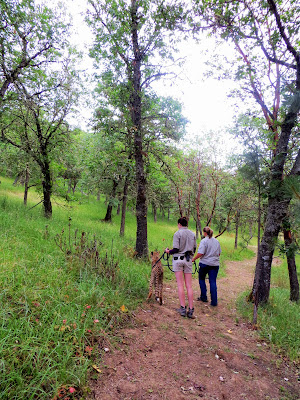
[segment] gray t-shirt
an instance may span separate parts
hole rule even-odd
[[[207,237],[201,240],[198,250],[198,253],[203,254],[203,255],[200,260],[201,263],[211,266],[219,266],[219,262],[221,251],[220,244],[218,240],[212,237],[211,238]]]
[[[194,254],[196,250],[196,239],[195,234],[186,227],[182,227],[174,234],[173,239],[173,248],[175,248],[179,249],[179,252],[172,255],[184,255],[184,253],[188,251],[192,252],[192,254]]]

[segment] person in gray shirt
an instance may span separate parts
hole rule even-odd
[[[194,318],[193,314],[194,310],[193,303],[192,274],[193,267],[192,258],[196,250],[196,238],[194,233],[188,229],[188,222],[186,217],[182,217],[178,219],[178,230],[173,237],[173,249],[165,248],[165,253],[173,255],[172,267],[176,277],[180,304],[180,308],[176,310],[180,313],[181,316],[190,318]],[[185,300],[184,283],[186,287],[189,307],[189,311],[186,311]]]
[[[207,302],[207,290],[205,280],[207,273],[209,277],[211,300],[211,305],[216,307],[218,303],[217,296],[217,288],[216,279],[218,274],[219,268],[221,249],[219,241],[213,237],[213,231],[209,227],[205,227],[203,230],[204,239],[201,240],[198,250],[197,255],[192,259],[193,263],[196,259],[200,258],[201,260],[199,264],[199,276],[200,296],[196,299],[200,301]]]

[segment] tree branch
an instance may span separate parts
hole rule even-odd
[[[294,56],[294,57],[296,61],[298,57],[299,59],[299,55],[295,49],[292,45],[290,41],[285,32],[285,29],[283,25],[282,24],[280,16],[278,12],[277,7],[274,1],[275,0],[267,0],[268,4],[269,4],[270,10],[273,14],[276,20],[277,26],[279,30],[280,34],[284,41],[286,45],[289,52]]]

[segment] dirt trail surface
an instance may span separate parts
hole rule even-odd
[[[235,301],[239,293],[252,285],[255,258],[247,261],[227,263],[226,278],[217,279],[219,306],[213,308],[207,303],[195,301],[195,319],[182,318],[174,309],[178,308],[177,287],[174,281],[164,283],[164,304],[161,306],[154,301],[146,302],[136,313],[130,327],[117,332],[119,340],[118,346],[111,343],[108,351],[104,356],[98,380],[92,382],[92,393],[89,399],[104,400],[137,400],[156,399],[179,400],[199,398],[213,400],[268,400],[300,399],[300,392],[295,365],[273,353],[269,345],[259,338],[258,333],[251,329],[251,325],[238,319],[235,307]],[[195,276],[193,284],[195,300],[199,294],[199,285]]]

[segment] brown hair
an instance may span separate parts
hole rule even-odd
[[[188,221],[186,217],[182,217],[178,219],[178,224],[180,224],[184,227],[187,227],[188,225]]]
[[[207,227],[205,227],[204,229],[203,227],[203,232],[207,233],[207,234],[210,239],[213,235],[213,230],[211,228]]]

